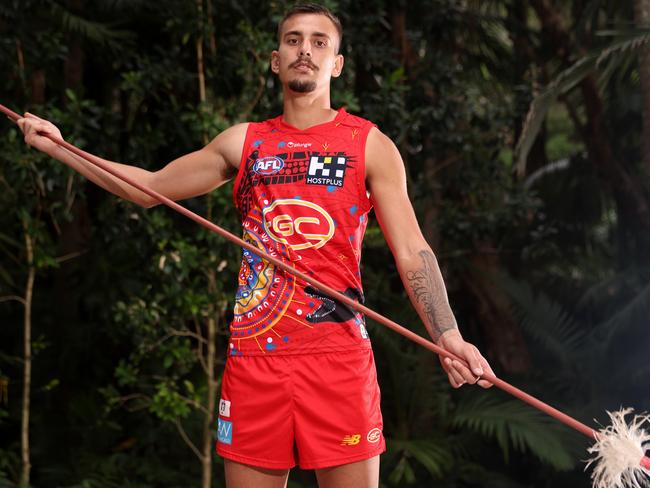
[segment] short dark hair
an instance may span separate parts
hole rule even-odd
[[[287,11],[278,25],[277,35],[278,43],[282,42],[280,38],[283,24],[292,16],[300,14],[313,14],[324,15],[333,23],[337,30],[339,37],[339,50],[341,45],[343,36],[343,30],[342,25],[338,17],[330,10],[326,7],[315,3],[302,3],[294,6]]]

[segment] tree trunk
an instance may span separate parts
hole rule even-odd
[[[65,87],[79,93],[83,87],[84,52],[79,35],[74,33],[68,33],[68,54],[65,61],[64,68],[64,73]],[[83,0],[68,0],[68,7],[77,14],[81,13],[83,6]]]
[[[471,303],[476,311],[475,315],[480,318],[479,327],[486,344],[486,353],[491,363],[498,364],[507,374],[520,374],[528,371],[531,364],[531,358],[521,329],[512,314],[510,300],[495,281],[503,267],[497,250],[489,248],[490,244],[486,243],[472,256],[468,258],[472,263],[461,277],[464,283],[463,289],[469,290]]]
[[[210,488],[211,484],[212,470],[213,434],[213,427],[217,388],[215,373],[216,353],[216,334],[217,324],[213,314],[207,321],[207,355],[206,359],[207,369],[206,380],[207,378],[207,412],[204,418],[203,434],[202,457],[202,488]],[[211,282],[215,278],[214,271],[209,272]]]
[[[207,323],[207,340],[206,375],[207,389],[206,410],[203,427],[201,460],[202,466],[202,488],[210,488],[212,476],[213,426],[214,419],[216,388],[215,368],[216,356],[216,306],[212,305],[209,311]],[[205,72],[203,50],[203,0],[196,0],[200,34],[196,41],[197,70],[198,78],[199,101],[203,105],[206,101]],[[216,270],[210,269],[207,273],[209,295],[216,297]],[[208,202],[207,217],[210,221],[213,213],[209,194],[206,198]],[[208,135],[205,131],[202,135],[204,145],[209,142]]]
[[[639,66],[640,86],[643,104],[642,114],[643,118],[642,141],[642,159],[645,181],[645,187],[647,192],[650,188],[650,47],[644,45],[639,50]],[[635,0],[634,10],[635,22],[638,27],[646,27],[650,26],[650,0]]]
[[[33,241],[29,231],[28,223],[23,220],[23,226],[26,250],[26,254],[28,269],[28,276],[25,288],[24,307],[24,362],[23,385],[22,411],[21,428],[21,486],[25,487],[29,486],[31,469],[29,437],[30,400],[32,356],[31,345],[31,317],[33,292],[35,277],[35,273]]]
[[[534,61],[534,51],[528,35],[528,20],[529,8],[526,2],[513,2],[508,7],[508,23],[512,27],[509,33],[513,48],[514,60],[512,68],[512,86],[516,86],[529,79],[533,87],[530,93],[523,94],[518,89],[515,93],[515,105],[521,107],[520,114],[513,121],[513,134],[512,149],[515,149],[516,142],[520,137],[524,121],[525,109],[530,105],[532,97],[536,95],[534,87],[537,81],[531,71],[531,65]],[[546,148],[546,125],[543,124],[537,137],[531,148],[526,165],[526,175],[531,174],[536,170],[545,166],[549,163]]]
[[[196,41],[197,73],[198,80],[199,100],[202,105],[206,102],[205,70],[204,64],[203,43],[203,0],[197,0],[197,6],[199,25],[199,31],[200,33]],[[202,138],[205,146],[209,141],[208,135],[204,132]]]

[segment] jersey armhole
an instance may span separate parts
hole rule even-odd
[[[237,194],[239,190],[243,176],[246,173],[248,157],[249,155],[247,149],[249,148],[251,140],[254,134],[257,123],[251,122],[248,126],[244,142],[239,166],[236,178],[233,185],[232,195],[235,208],[239,208],[237,198]]]
[[[358,170],[358,179],[357,179],[360,202],[362,202],[364,211],[369,212],[372,208],[372,203],[368,193],[368,189],[366,185],[366,149],[367,139],[370,131],[377,126],[373,123],[368,121],[368,122],[362,129],[361,136],[359,139],[359,146],[360,144],[359,152],[361,164]]]

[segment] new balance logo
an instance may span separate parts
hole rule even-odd
[[[353,434],[351,435],[346,435],[343,439],[341,443],[341,445],[346,445],[348,446],[355,445],[359,444],[361,436],[360,434]]]

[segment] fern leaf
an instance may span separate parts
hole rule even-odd
[[[402,451],[404,455],[412,458],[425,468],[434,478],[441,479],[444,475],[449,466],[453,464],[452,455],[447,445],[436,440],[422,439],[407,440],[395,439],[390,439],[388,442],[394,450]]]
[[[503,277],[500,282],[512,300],[515,307],[515,312],[525,333],[551,353],[563,364],[573,363],[575,357],[584,347],[588,338],[579,325],[561,306],[542,293],[535,295],[528,284]]]
[[[509,399],[505,400],[480,392],[462,399],[452,420],[452,425],[459,427],[467,428],[497,441],[507,462],[511,448],[519,452],[528,451],[541,461],[559,470],[570,470],[574,464],[574,460],[567,447],[566,437],[559,424],[544,414],[518,401]]]

